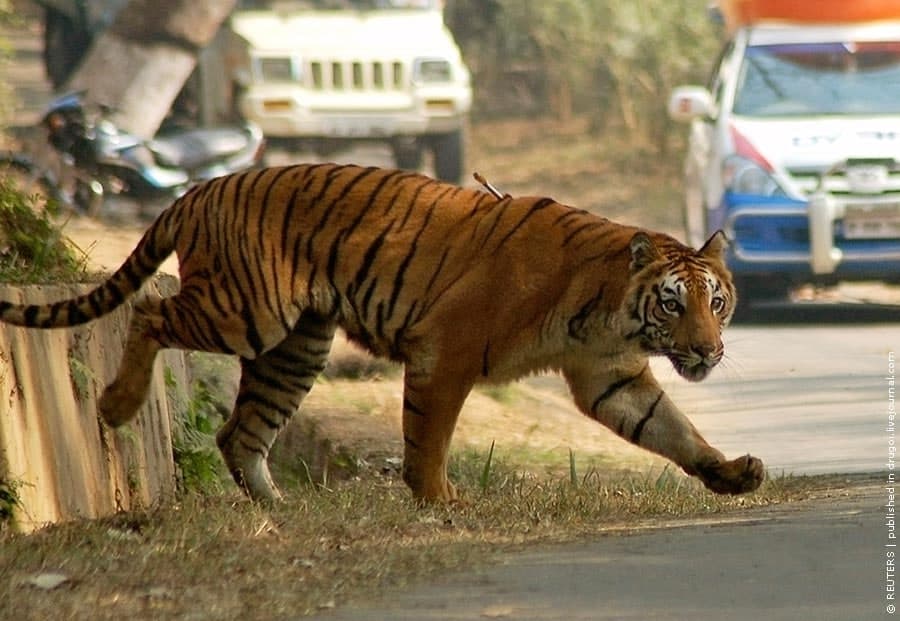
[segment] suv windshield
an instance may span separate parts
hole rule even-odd
[[[752,46],[747,49],[739,77],[733,110],[735,114],[756,117],[827,115],[881,115],[900,113],[900,41],[877,42],[790,44]]]

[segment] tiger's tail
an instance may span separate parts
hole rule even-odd
[[[146,280],[154,274],[162,263],[174,250],[174,239],[169,224],[174,214],[171,208],[160,216],[145,233],[132,253],[108,279],[87,294],[53,303],[38,305],[21,305],[0,300],[0,321],[19,326],[45,329],[75,326],[86,323],[112,312],[137,292]]]

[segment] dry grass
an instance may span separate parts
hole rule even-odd
[[[575,540],[619,528],[736,512],[804,498],[831,484],[817,479],[775,479],[753,494],[737,498],[713,496],[679,473],[655,468],[636,478],[611,469],[635,464],[621,439],[589,441],[557,403],[565,399],[550,391],[521,387],[479,390],[473,397],[478,410],[463,418],[458,438],[504,438],[489,465],[486,450],[458,452],[451,471],[464,492],[464,505],[417,507],[395,470],[375,461],[346,480],[313,476],[321,485],[302,485],[302,472],[281,477],[287,500],[276,506],[260,506],[243,500],[228,483],[224,494],[189,495],[146,511],[55,526],[29,536],[0,531],[0,619],[42,620],[49,619],[240,619],[250,621],[295,618],[361,598],[385,587],[422,579],[442,571],[489,562],[495,552],[538,542]],[[558,199],[620,220],[667,230],[677,228],[677,158],[664,163],[621,141],[602,144],[579,128],[529,123],[476,127],[470,162],[502,190],[517,194],[553,194]],[[322,453],[324,461],[334,454],[332,441],[345,440],[358,431],[360,447],[386,447],[395,457],[400,443],[396,420],[400,399],[398,371],[351,352],[336,351],[328,379],[310,395],[311,422],[322,425],[327,447],[303,450],[289,439],[276,473],[288,470],[298,454]],[[564,426],[571,426],[570,437],[580,438],[579,452],[595,446],[603,450],[578,453],[573,469],[558,466]],[[214,367],[221,383],[210,386],[218,393],[233,392],[234,374],[227,367]],[[63,581],[53,589],[32,584],[49,573],[58,573]],[[382,382],[349,382],[347,378],[387,378]],[[530,429],[551,420],[552,431]],[[547,467],[551,451],[558,462]],[[507,418],[516,413],[517,428]],[[316,436],[297,426],[304,437]],[[548,436],[537,444],[534,435]]]
[[[246,621],[294,618],[363,597],[389,585],[399,585],[443,571],[489,562],[493,553],[521,544],[579,539],[613,528],[686,517],[715,515],[804,498],[826,485],[813,479],[780,479],[768,482],[756,493],[740,498],[713,496],[689,479],[668,470],[643,477],[606,480],[595,470],[574,477],[549,478],[523,474],[509,464],[492,462],[485,478],[486,456],[465,453],[457,457],[452,470],[467,492],[464,505],[417,507],[396,475],[370,472],[328,488],[303,486],[290,490],[286,501],[273,507],[253,504],[234,495],[190,496],[151,510],[56,526],[29,536],[7,533],[0,536],[0,618],[42,621],[46,619],[242,619]],[[48,573],[60,573],[66,580],[51,590],[33,585],[36,578]]]

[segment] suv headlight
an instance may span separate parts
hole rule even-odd
[[[256,71],[259,81],[270,83],[287,83],[301,81],[300,68],[299,63],[296,63],[294,59],[290,57],[270,56],[263,56],[255,58],[255,65]]]
[[[453,69],[451,63],[445,59],[429,58],[420,58],[415,61],[414,66],[413,78],[414,82],[421,84],[449,83],[453,81]]]
[[[754,161],[738,155],[733,155],[726,158],[723,163],[722,180],[726,190],[739,194],[747,194],[771,197],[786,196],[787,194],[770,172]]]

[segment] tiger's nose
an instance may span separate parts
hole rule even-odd
[[[691,348],[692,352],[703,359],[708,359],[714,356],[718,348],[717,344],[709,343],[702,344],[694,344]]]

